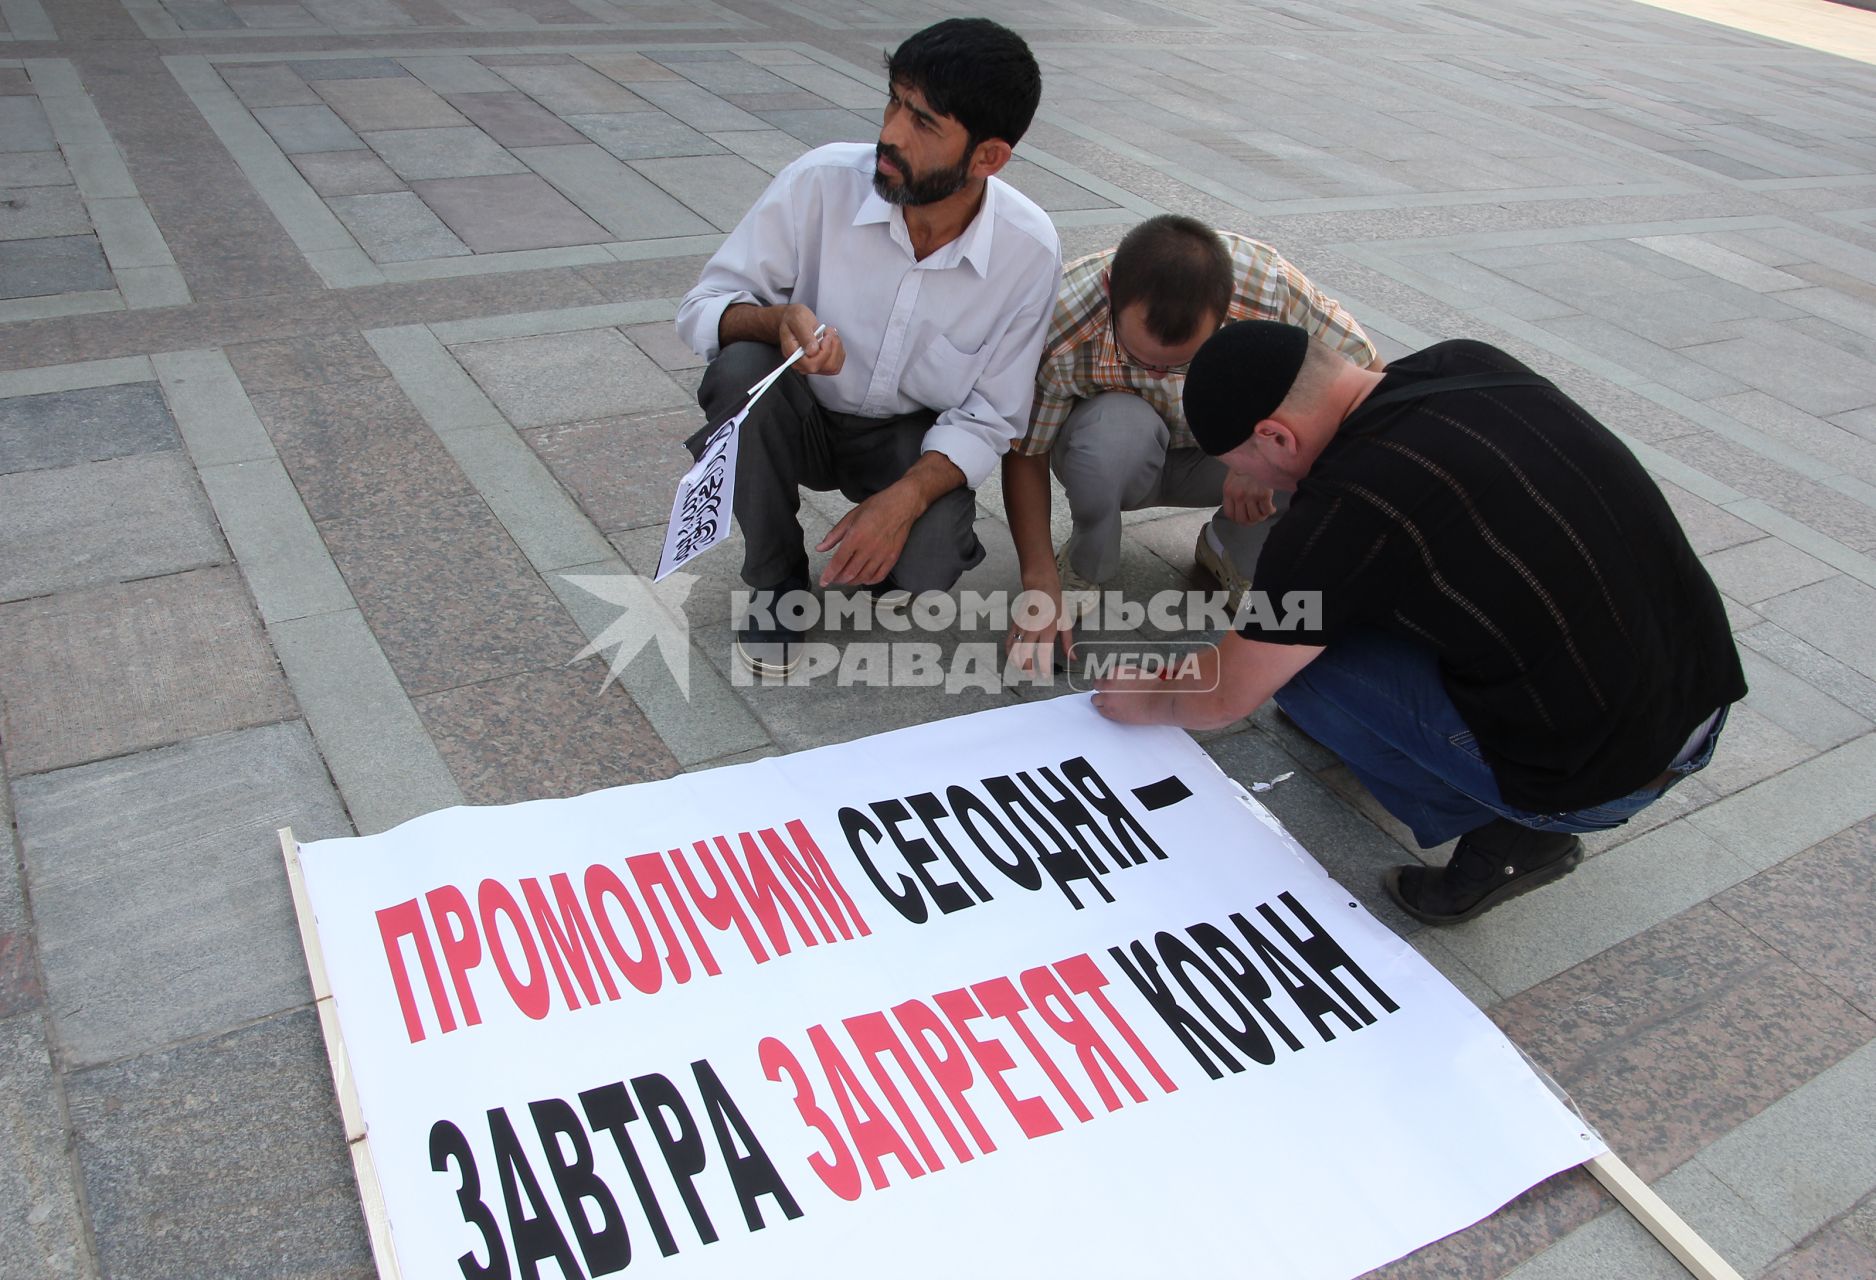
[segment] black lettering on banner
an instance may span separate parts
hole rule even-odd
[[[1104,851],[1120,865],[1126,865],[1129,859],[1101,828],[1087,808],[1070,788],[1048,767],[1040,767],[1034,772],[1041,780],[1027,772],[1016,775],[1055,821],[1078,846],[1091,867],[1098,872],[1105,873],[1110,869],[1095,854],[1093,848],[1085,839],[1077,840],[1077,832],[1087,831]]]
[[[1094,808],[1107,818],[1113,835],[1130,853],[1136,863],[1144,862],[1148,854],[1158,860],[1166,860],[1168,855],[1152,838],[1146,827],[1131,813],[1117,792],[1104,781],[1086,758],[1076,757],[1062,763],[1062,773]]]
[[[875,802],[870,807],[884,825],[885,832],[942,913],[947,914],[975,905],[975,901],[958,885],[952,881],[936,882],[926,867],[938,860],[937,851],[925,840],[909,837],[900,830],[901,825],[911,820],[912,816],[905,803],[898,800]]]
[[[1242,1066],[1196,1017],[1183,1007],[1165,982],[1158,977],[1158,967],[1144,944],[1137,941],[1130,944],[1132,958],[1125,947],[1111,947],[1109,953],[1155,1012],[1175,1034],[1188,1052],[1213,1080],[1224,1075],[1219,1063],[1234,1073],[1244,1070]],[[1163,948],[1167,940],[1178,943],[1170,934],[1160,932],[1155,942]]]
[[[1207,922],[1190,926],[1188,933],[1213,963],[1198,967],[1231,1007],[1242,1026],[1230,1025],[1198,995],[1187,975],[1187,966],[1175,966],[1179,983],[1196,1002],[1205,1005],[1215,1025],[1239,1048],[1260,1065],[1269,1065],[1275,1061],[1275,1049],[1249,1007],[1254,1006],[1271,1022],[1267,1003],[1272,993],[1269,985],[1222,931]],[[1227,978],[1231,988],[1224,986]]]
[[[540,1280],[539,1262],[552,1257],[566,1278],[581,1274],[571,1249],[524,1154],[515,1131],[504,1110],[495,1107],[487,1115],[516,1261],[522,1280]],[[528,1204],[521,1202],[524,1193]]]
[[[704,1244],[714,1243],[718,1238],[693,1180],[707,1167],[708,1157],[701,1135],[681,1094],[667,1078],[657,1073],[634,1077],[631,1083],[646,1120],[700,1238]]]
[[[450,1160],[454,1158],[461,1180],[456,1194],[465,1222],[479,1231],[488,1260],[486,1264],[477,1262],[474,1251],[466,1251],[457,1260],[465,1280],[510,1280],[510,1266],[504,1239],[495,1216],[481,1199],[481,1187],[473,1153],[462,1131],[448,1120],[439,1120],[432,1126],[429,1142],[431,1169],[436,1172],[444,1172]]]
[[[1340,1019],[1348,1030],[1359,1030],[1364,1025],[1339,1004],[1321,987],[1316,984],[1295,960],[1262,934],[1241,913],[1232,913],[1231,922],[1245,938],[1265,966],[1325,1042],[1334,1041],[1336,1032],[1328,1026],[1327,1018],[1332,1015]]]
[[[927,830],[956,873],[964,882],[979,901],[988,901],[992,896],[966,864],[940,828],[937,823],[948,814],[934,793],[926,792],[906,798],[906,802],[914,813],[924,822]]]
[[[785,1217],[792,1220],[801,1216],[800,1208],[734,1102],[707,1060],[700,1059],[691,1065],[702,1101],[750,1231],[762,1230],[765,1225],[759,1201],[762,1196],[772,1196]],[[737,1154],[737,1143],[746,1154]]]
[[[1091,855],[1085,856],[1080,850],[1071,848],[1040,856],[1039,861],[1074,910],[1083,910],[1084,905],[1071,886],[1071,881],[1082,880],[1092,886],[1102,899],[1111,904],[1116,899],[1102,882],[1090,862]]]
[[[843,807],[838,815],[843,832],[864,873],[881,895],[908,921],[915,924],[924,923],[929,917],[928,908],[911,877],[903,874],[897,878],[901,888],[896,890],[887,883],[862,844],[861,835],[868,837],[877,845],[883,838],[883,833],[864,812],[856,808]]]
[[[617,1082],[581,1092],[578,1096],[589,1127],[596,1133],[607,1133],[611,1135],[662,1255],[667,1257],[677,1253],[678,1247],[626,1125],[638,1118],[638,1113],[624,1084]]]
[[[1349,991],[1333,972],[1337,969],[1346,970],[1387,1013],[1398,1011],[1398,1006],[1353,960],[1289,892],[1279,894],[1279,900],[1310,932],[1307,938],[1301,937],[1273,912],[1269,904],[1260,904],[1258,911],[1311,968],[1350,1006],[1356,1010],[1366,1025],[1377,1020]]]
[[[1031,851],[1016,839],[997,817],[993,809],[967,788],[955,785],[947,789],[945,800],[961,826],[987,860],[1015,884],[1026,890],[1038,890],[1042,883],[1042,873]],[[973,823],[981,821],[994,832],[1000,846],[1011,858],[1008,862],[998,857],[991,844]]]
[[[629,1264],[631,1255],[626,1225],[611,1190],[596,1173],[592,1145],[572,1106],[557,1097],[528,1104],[546,1159],[590,1276],[599,1276],[622,1270]],[[590,1202],[598,1209],[602,1225],[596,1230],[584,1206]]]
[[[1268,1006],[1274,992],[1267,978],[1218,927],[1208,923],[1192,926],[1189,931],[1220,971],[1224,973],[1263,1022],[1293,1051],[1302,1050],[1303,1044]],[[1274,1048],[1270,1057],[1257,1059],[1266,1065],[1274,1060]]]

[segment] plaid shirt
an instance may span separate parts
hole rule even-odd
[[[1155,373],[1143,369],[1121,354],[1115,342],[1105,278],[1115,251],[1111,249],[1073,261],[1066,267],[1040,367],[1027,435],[1012,448],[1023,455],[1048,453],[1060,428],[1077,402],[1111,390],[1140,394],[1169,425],[1171,447],[1197,447],[1181,411],[1184,372]],[[1226,320],[1271,319],[1301,326],[1363,367],[1370,365],[1378,354],[1356,321],[1340,304],[1322,295],[1297,268],[1266,244],[1234,233],[1218,232],[1231,254],[1238,280]]]

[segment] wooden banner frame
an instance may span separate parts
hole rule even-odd
[[[349,1146],[380,1280],[402,1280],[380,1183],[368,1142],[327,974],[292,828],[279,828],[278,835]],[[1743,1280],[1742,1276],[1621,1159],[1611,1152],[1586,1160],[1583,1166],[1696,1280]]]

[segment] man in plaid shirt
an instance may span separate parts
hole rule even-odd
[[[1115,249],[1085,257],[1067,265],[1040,366],[1027,434],[1002,459],[1005,503],[1025,589],[1047,592],[1058,604],[1053,619],[1034,629],[1012,631],[1012,651],[1020,670],[1042,665],[1057,639],[1066,650],[1073,618],[1062,610],[1112,577],[1120,565],[1121,512],[1154,506],[1218,507],[1195,547],[1195,559],[1238,601],[1268,529],[1261,522],[1276,511],[1271,492],[1257,488],[1199,450],[1181,410],[1186,367],[1199,347],[1224,323],[1245,319],[1275,320],[1301,327],[1363,367],[1380,368],[1377,352],[1352,316],[1268,245],[1177,215],[1161,215],[1132,228]],[[1058,556],[1050,545],[1051,468],[1067,490],[1074,527]]]

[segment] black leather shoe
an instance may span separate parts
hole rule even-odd
[[[1391,868],[1383,875],[1383,887],[1396,904],[1417,920],[1434,925],[1454,924],[1477,917],[1502,902],[1562,877],[1582,861],[1582,843],[1574,834],[1533,830],[1501,818],[1462,836],[1446,868],[1430,868],[1415,864]]]
[[[754,592],[751,610],[735,637],[734,648],[736,655],[751,672],[762,677],[784,677],[794,669],[800,660],[805,629],[790,625],[775,603],[790,591],[810,589],[805,579],[785,583],[773,589]]]

